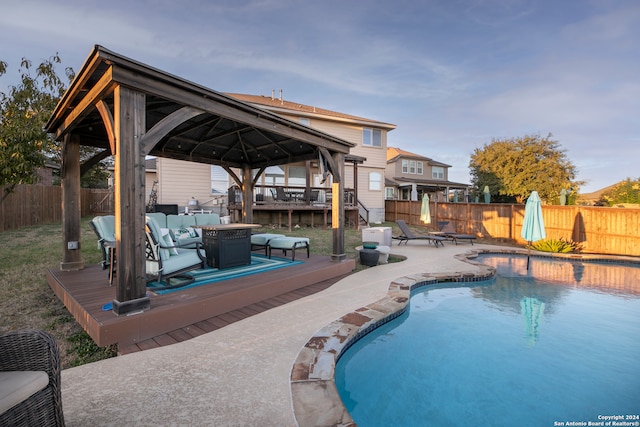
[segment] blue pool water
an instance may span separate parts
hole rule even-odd
[[[598,416],[640,414],[640,268],[620,265],[562,262],[549,259],[533,259],[530,271],[525,270],[526,258],[490,254],[482,257],[481,262],[497,267],[498,275],[493,280],[456,284],[450,283],[420,288],[413,293],[408,312],[361,339],[345,352],[336,366],[336,383],[342,399],[357,424],[362,427],[381,426],[448,426],[455,425],[552,426],[557,423],[599,421]]]

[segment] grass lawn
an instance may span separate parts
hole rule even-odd
[[[54,294],[46,282],[45,275],[47,269],[58,269],[62,258],[62,229],[60,223],[36,226],[2,232],[3,245],[0,246],[0,332],[28,328],[45,330],[55,337],[61,350],[63,369],[115,356],[117,351],[113,345],[102,348],[97,347]],[[254,231],[269,232],[289,235],[309,237],[312,243],[310,252],[321,255],[332,255],[333,231],[317,228],[297,228],[289,232],[285,229],[275,229],[266,227]],[[82,232],[81,239],[82,255],[85,265],[97,264],[102,259],[95,234],[91,231],[88,225],[89,218],[83,218],[81,228]],[[361,245],[362,235],[360,230],[345,229],[345,251],[348,258],[357,258],[355,247]],[[394,224],[386,223],[381,226],[393,226],[394,236],[400,232]],[[356,270],[365,268],[358,263]]]
[[[117,355],[115,347],[98,348],[58,299],[48,285],[45,278],[46,269],[58,269],[62,258],[62,229],[60,223],[36,226],[2,232],[3,245],[0,246],[0,315],[2,319],[0,326],[1,332],[27,328],[45,330],[54,336],[61,350],[63,368],[75,366]],[[81,242],[83,259],[86,265],[97,263],[101,260],[101,254],[97,247],[97,239],[88,226],[89,217],[82,220]]]

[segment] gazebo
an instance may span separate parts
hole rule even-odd
[[[344,251],[344,160],[353,144],[295,122],[123,56],[96,45],[55,109],[44,129],[62,142],[63,248],[62,270],[75,270],[83,268],[80,240],[80,176],[101,160],[113,154],[115,162],[114,180],[116,247],[116,297],[113,303],[113,313],[123,315],[151,309],[150,300],[146,293],[145,246],[145,157],[150,155],[223,166],[243,192],[242,221],[252,223],[252,197],[255,181],[267,167],[321,158],[333,178],[332,218],[333,240],[332,261],[341,263],[346,257]],[[80,146],[94,147],[102,150],[92,158],[81,162]]]

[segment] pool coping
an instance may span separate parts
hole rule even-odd
[[[412,292],[416,289],[433,284],[480,281],[492,278],[496,271],[493,267],[473,261],[480,253],[528,255],[528,250],[515,248],[511,249],[479,248],[455,255],[454,258],[477,267],[475,272],[418,273],[400,277],[390,282],[386,297],[346,314],[321,328],[310,338],[297,355],[291,371],[290,380],[291,393],[294,416],[299,426],[356,426],[340,397],[335,384],[335,369],[337,361],[347,349],[361,338],[380,326],[400,316],[407,310]],[[632,257],[591,254],[563,254],[532,251],[529,255],[533,258],[557,258],[571,260],[640,264],[640,259]]]

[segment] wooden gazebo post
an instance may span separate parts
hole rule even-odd
[[[337,261],[342,261],[346,258],[344,241],[345,217],[344,209],[345,205],[344,196],[344,154],[335,152],[330,163],[333,175],[332,194],[332,221],[333,243],[333,249],[332,260]]]
[[[249,224],[253,223],[253,180],[251,172],[252,172],[250,165],[244,165],[242,169],[242,184],[241,188],[242,190],[242,222]]]
[[[62,159],[63,159],[61,172],[62,202],[62,223],[63,245],[63,258],[60,266],[61,270],[74,270],[83,269],[84,265],[81,257],[80,242],[81,207],[80,184],[80,141],[77,135],[66,134],[63,140],[62,149]]]
[[[142,137],[145,132],[145,95],[118,85],[114,91],[115,168],[115,227],[116,249],[116,297],[113,303],[113,312],[118,315],[128,314],[150,308],[150,300],[146,293],[145,241],[145,173],[144,152],[141,146]]]

